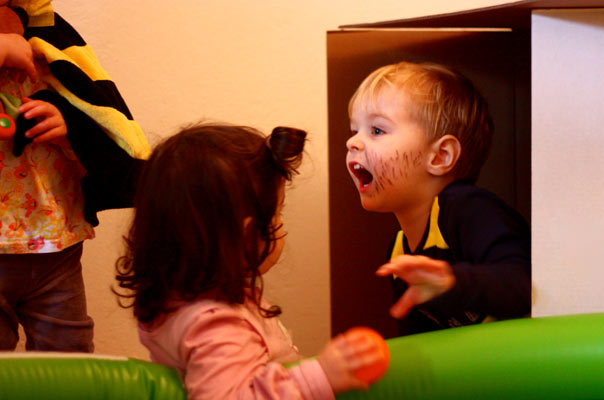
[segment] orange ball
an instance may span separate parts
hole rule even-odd
[[[374,382],[381,378],[385,373],[389,364],[390,356],[388,347],[385,341],[377,331],[367,327],[353,327],[345,333],[354,333],[364,335],[369,341],[373,341],[377,346],[381,354],[381,358],[372,364],[360,368],[354,371],[354,374],[358,379],[368,383]]]
[[[0,113],[0,140],[7,140],[13,137],[16,131],[16,126],[14,121],[8,114]]]

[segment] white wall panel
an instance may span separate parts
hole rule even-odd
[[[539,316],[604,311],[604,292],[602,288],[604,280],[604,163],[604,10],[545,10],[534,12],[532,20],[532,237],[534,301],[533,316]]]

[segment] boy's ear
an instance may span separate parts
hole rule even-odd
[[[431,152],[428,161],[428,172],[436,176],[443,176],[450,172],[455,166],[462,152],[460,141],[455,136],[449,135],[445,135],[437,140],[430,146]]]

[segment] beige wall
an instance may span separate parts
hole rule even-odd
[[[266,276],[268,298],[284,308],[283,322],[291,330],[303,353],[309,355],[318,352],[330,336],[329,263],[327,189],[327,151],[326,32],[343,24],[378,21],[440,13],[504,3],[492,0],[426,0],[420,1],[386,0],[367,1],[355,0],[184,0],[171,2],[142,0],[55,0],[54,8],[77,29],[92,47],[120,90],[151,142],[174,133],[179,126],[205,118],[252,125],[267,132],[277,125],[288,124],[308,130],[310,134],[308,153],[302,174],[288,193],[285,221],[289,233],[285,252],[280,265]],[[121,238],[127,226],[130,210],[102,212],[96,239],[86,243],[83,261],[91,315],[96,321],[96,352],[146,358],[147,353],[138,342],[134,323],[128,310],[120,309],[109,289],[112,284],[114,263],[121,249]]]
[[[536,12],[532,18],[533,35],[532,94],[532,165],[533,237],[533,275],[534,295],[533,316],[539,316],[593,312],[603,312],[604,306],[602,261],[604,254],[602,239],[604,228],[602,209],[604,202],[604,165],[600,151],[604,146],[603,126],[604,82],[601,77],[604,66],[603,44],[604,40],[604,9],[592,10],[545,10]]]

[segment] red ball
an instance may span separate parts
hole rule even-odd
[[[389,365],[390,357],[388,346],[382,336],[376,331],[367,327],[355,327],[348,330],[346,333],[354,333],[364,335],[369,341],[373,341],[379,349],[382,357],[372,364],[358,369],[354,371],[354,374],[358,379],[368,383],[374,382],[380,379],[385,373]]]

